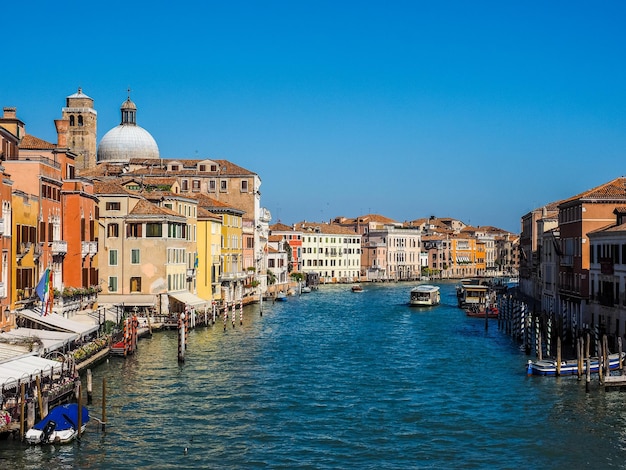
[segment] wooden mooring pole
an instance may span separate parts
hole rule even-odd
[[[78,420],[77,427],[78,427],[77,432],[77,438],[79,441],[81,437],[82,425],[83,421],[82,410],[82,384],[79,380],[77,387],[78,392],[77,393],[78,418],[76,419]]]
[[[588,332],[586,335],[585,347],[586,369],[586,392],[589,393],[590,381],[590,374],[591,376],[590,367],[591,367],[590,362],[590,335]]]
[[[23,440],[25,436],[25,385],[26,384],[22,383],[20,389],[20,440]]]
[[[557,335],[556,356],[556,372],[557,376],[561,376],[561,339],[560,335]]]
[[[178,321],[179,326],[178,345],[178,363],[184,363],[185,359],[184,360],[185,351],[185,313],[181,313],[179,317],[179,323]]]
[[[104,433],[106,430],[106,379],[107,378],[103,377],[102,382],[102,418],[101,429]]]
[[[93,398],[92,393],[92,374],[91,369],[87,369],[87,404],[91,406]]]

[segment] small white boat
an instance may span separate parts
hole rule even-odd
[[[440,301],[440,289],[438,286],[428,285],[419,285],[410,290],[410,306],[434,306],[439,305]]]
[[[552,376],[557,376],[557,365],[555,360],[551,359],[532,361],[529,360],[527,366],[527,375]],[[577,360],[563,360],[560,365],[560,375],[574,375],[578,374],[578,365]],[[609,364],[609,370],[618,370],[620,359],[619,353],[615,353],[608,356]],[[599,369],[599,361],[597,357],[592,357],[590,360],[590,373],[597,373]],[[586,374],[586,361],[582,362],[582,373]],[[622,363],[624,363],[626,358],[626,352],[622,352]]]
[[[285,301],[287,300],[287,296],[286,295],[282,290],[275,294],[274,301]]]
[[[307,286],[303,286],[302,288],[301,286],[301,293],[310,293],[312,291],[311,287]]]
[[[351,291],[354,292],[358,293],[359,292],[363,292],[363,289],[361,285],[357,284],[356,284],[351,287]]]
[[[73,441],[78,435],[78,406],[75,402],[70,404],[60,405],[53,408],[48,415],[26,432],[25,437],[26,441],[30,444],[64,444]],[[87,408],[83,406],[81,418],[81,433],[85,431],[86,426],[89,421],[89,414]]]

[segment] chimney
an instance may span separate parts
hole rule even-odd
[[[58,138],[57,137],[58,142],[57,143],[58,147],[63,148],[67,148],[67,141],[69,126],[69,119],[59,119],[54,121],[56,127]]]
[[[3,110],[3,118],[8,118],[15,119],[16,117],[16,107],[4,107]]]

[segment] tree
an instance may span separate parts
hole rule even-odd
[[[287,255],[287,269],[289,273],[291,273],[293,269],[292,260],[292,249],[288,241],[286,239],[283,243],[283,249],[286,253]]]

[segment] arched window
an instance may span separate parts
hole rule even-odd
[[[70,117],[70,126],[75,126],[75,117],[76,116],[72,115]]]
[[[82,127],[83,125],[83,117],[84,116],[80,115],[78,117],[78,126]]]

